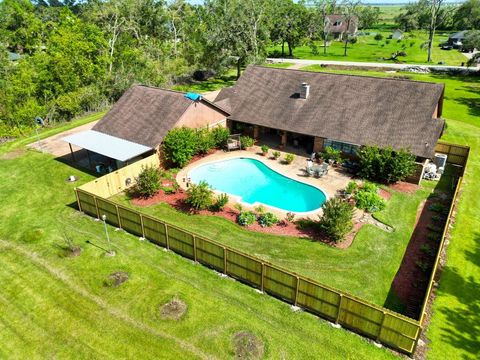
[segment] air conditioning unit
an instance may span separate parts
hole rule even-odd
[[[438,169],[439,168],[445,168],[447,160],[447,155],[439,153],[436,153],[434,158],[434,162]]]

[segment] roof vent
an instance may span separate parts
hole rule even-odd
[[[310,89],[310,85],[304,82],[301,85],[299,96],[302,99],[307,99],[309,96]]]

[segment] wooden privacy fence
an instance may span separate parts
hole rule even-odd
[[[469,154],[470,148],[467,146],[460,145],[439,141],[435,148],[435,152],[442,153],[447,155],[447,163],[462,166],[464,170],[465,168]]]
[[[125,207],[95,195],[77,187],[76,192],[79,209],[85,213],[99,218],[105,213],[107,222],[128,232],[143,237],[156,244],[225,274],[291,304],[357,332],[402,352],[412,354],[415,350],[422,328],[419,322],[330,287],[318,283],[312,280],[289,271],[206,238],[189,232],[155,218]]]

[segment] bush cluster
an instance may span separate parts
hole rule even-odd
[[[255,144],[255,140],[252,138],[248,136],[241,136],[240,139],[240,141],[242,149],[245,149],[251,147]]]
[[[403,149],[395,152],[391,147],[381,148],[374,146],[364,146],[357,151],[359,166],[359,170],[358,175],[363,178],[373,181],[384,183],[393,183],[400,181],[413,174],[416,166],[415,161],[415,157],[410,151]]]
[[[241,226],[248,226],[253,224],[256,220],[256,218],[257,218],[255,213],[251,211],[243,211],[238,214],[237,221]]]
[[[262,214],[258,217],[258,220],[259,224],[263,227],[270,227],[278,223],[279,220],[273,213],[267,212]]]
[[[206,209],[211,206],[212,206],[213,202],[213,192],[209,184],[202,180],[199,184],[193,184],[188,188],[187,192],[187,196],[186,203],[196,210],[202,210]]]
[[[224,193],[221,194],[216,197],[216,198],[215,202],[212,207],[212,210],[217,211],[222,211],[226,205],[228,203],[229,199],[228,195]]]
[[[374,184],[370,183],[366,183],[355,192],[354,197],[356,203],[356,207],[367,211],[371,213],[382,210],[386,207],[385,201],[378,193],[378,187]]]
[[[134,187],[135,192],[141,196],[147,198],[152,196],[157,193],[160,189],[161,185],[160,184],[160,179],[161,175],[159,169],[155,167],[151,166],[143,166],[139,174],[136,178],[136,183]]]
[[[337,242],[341,241],[353,228],[353,206],[339,198],[335,197],[330,199],[324,203],[322,207],[323,211],[323,214],[319,222],[319,227],[332,241]]]
[[[224,146],[228,140],[229,130],[225,128],[217,127],[212,130],[204,129],[197,130],[185,127],[171,129],[163,140],[163,151],[165,158],[171,162],[173,166],[183,167],[191,160],[194,155],[199,154],[206,154],[210,150],[216,147],[218,148]]]

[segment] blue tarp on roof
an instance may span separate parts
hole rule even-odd
[[[193,101],[197,101],[201,99],[203,97],[200,94],[192,92],[188,92],[183,96],[186,96],[184,97]]]

